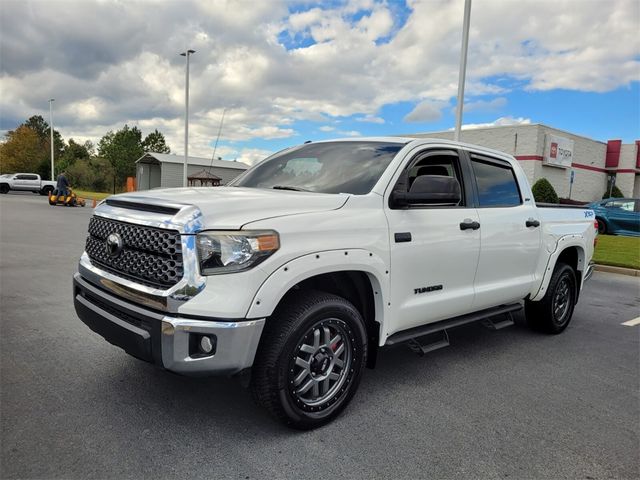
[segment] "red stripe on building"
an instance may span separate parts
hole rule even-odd
[[[640,169],[640,140],[636,140],[635,142],[636,146],[636,168]]]
[[[581,164],[577,163],[572,163],[571,167],[576,169],[580,169],[602,173],[640,173],[635,169],[623,169],[605,168],[588,165]],[[536,155],[521,155],[519,156],[515,156],[516,159],[520,161],[543,161],[543,157]],[[640,141],[637,141],[638,147],[637,169],[640,169]]]
[[[581,169],[598,172],[601,173],[609,173],[607,172],[613,173],[616,171],[612,170],[607,170],[603,168],[594,166],[581,164],[573,163],[572,166],[574,168]]]
[[[622,140],[609,140],[607,143],[607,147],[605,161],[605,168],[614,168],[618,167],[620,155]]]
[[[519,155],[521,156],[516,156],[514,157],[518,160],[532,160],[543,161],[543,157],[542,156],[534,155]]]

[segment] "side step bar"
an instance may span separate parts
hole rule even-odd
[[[394,334],[387,338],[385,346],[391,346],[411,341],[412,349],[414,349],[415,343],[421,344],[416,339],[431,334],[444,332],[444,337],[436,342],[424,345],[422,349],[424,353],[449,345],[448,338],[446,330],[467,324],[479,321],[484,321],[485,325],[492,329],[497,330],[513,324],[512,314],[522,309],[520,302],[515,304],[504,305],[441,321],[401,331]],[[491,317],[506,315],[508,318],[500,321],[495,321]]]

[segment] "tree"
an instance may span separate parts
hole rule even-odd
[[[5,137],[5,141],[0,145],[0,173],[33,172],[38,171],[39,165],[47,158],[41,140],[36,131],[23,125],[16,129],[7,133]]]
[[[166,144],[165,138],[163,134],[156,129],[153,132],[147,135],[142,143],[143,148],[145,152],[164,153],[170,153],[170,148]]]
[[[25,121],[22,125],[35,131],[45,147],[50,151],[50,141],[51,137],[49,124],[39,115],[34,115]],[[54,142],[54,154],[55,158],[59,158],[64,151],[65,145],[61,135],[56,129],[53,130]],[[47,155],[48,160],[50,161],[50,153]]]
[[[535,200],[538,203],[559,203],[559,199],[557,194],[555,190],[549,181],[545,178],[542,178],[535,182],[532,188],[532,192]]]
[[[608,187],[607,189],[604,193],[602,198],[604,199],[611,198],[624,198],[624,195],[620,189],[615,185],[611,189],[611,195],[609,195],[609,193],[610,189]]]
[[[1,172],[16,171],[39,173],[44,178],[49,178],[51,172],[50,167],[51,163],[50,134],[49,126],[40,115],[30,117],[16,129],[8,132],[5,137],[5,141],[0,146],[2,151]],[[59,132],[54,129],[54,154],[56,158],[60,157],[64,150],[64,142]]]
[[[92,146],[91,142],[85,142],[85,144],[80,144],[71,139],[70,139],[62,154],[56,162],[55,166],[56,174],[66,171],[69,167],[75,164],[79,160],[86,162],[88,162],[90,158],[90,152],[87,146]]]
[[[142,136],[140,130],[136,127],[129,128],[125,123],[124,127],[116,132],[110,131],[99,141],[98,146],[99,155],[106,159],[112,167],[113,177],[113,190],[115,194],[117,184],[122,186],[127,176],[135,176],[135,161],[145,153],[142,144]]]

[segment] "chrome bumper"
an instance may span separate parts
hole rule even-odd
[[[232,375],[252,366],[264,324],[266,319],[243,320],[197,319],[169,316],[128,302],[110,294],[84,279],[80,274],[76,273],[73,280],[75,309],[81,320],[108,341],[136,357],[180,374],[196,376],[209,375]],[[209,355],[198,350],[198,342],[203,335],[210,336],[215,347]]]
[[[252,366],[262,330],[264,326],[265,319],[236,322],[228,322],[193,320],[163,317],[161,330],[162,362],[164,368],[177,373],[188,375],[234,374]],[[190,351],[191,336],[207,335],[216,339],[216,349],[213,355],[193,355]]]

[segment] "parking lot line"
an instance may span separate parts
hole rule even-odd
[[[637,317],[637,318],[624,322],[620,325],[629,326],[635,326],[640,324],[640,317]]]

